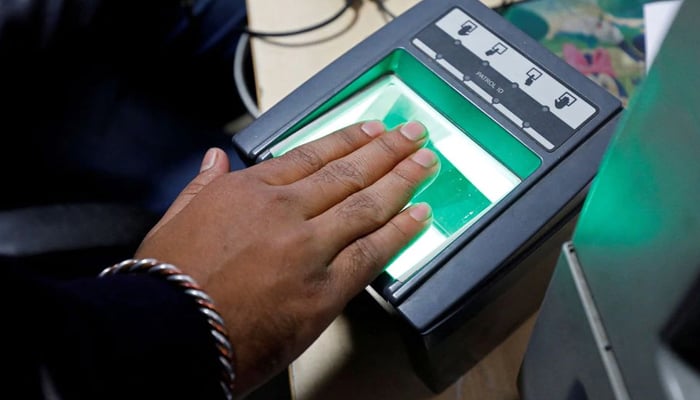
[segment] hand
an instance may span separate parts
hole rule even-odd
[[[421,146],[428,140],[422,124],[412,122],[388,133],[380,122],[372,121],[352,126],[245,170],[229,173],[228,159],[221,149],[211,149],[205,156],[200,174],[187,186],[161,220],[146,237],[135,255],[140,258],[155,258],[175,265],[194,278],[215,301],[225,321],[236,355],[236,392],[243,393],[251,390],[283,369],[307,348],[342,310],[348,301],[370,283],[395,254],[430,223],[431,211],[427,204],[419,204],[402,211],[419,185],[439,169],[436,155]]]

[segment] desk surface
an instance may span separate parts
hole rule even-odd
[[[314,344],[289,367],[292,394],[296,400],[337,399],[399,399],[403,400],[434,399],[476,399],[517,400],[516,377],[534,322],[533,316],[503,343],[447,390],[438,395],[433,394],[415,377],[404,354],[401,341],[386,315],[360,301],[335,320]],[[261,110],[266,110],[336,58],[387,22],[387,16],[380,12],[374,2],[363,0],[356,7],[333,23],[319,30],[292,37],[269,39],[253,39],[252,52],[258,99]],[[343,4],[342,0],[248,0],[249,25],[251,29],[265,31],[283,31],[311,25],[335,13]],[[395,14],[399,14],[418,2],[418,0],[386,0],[385,5]],[[483,0],[487,5],[496,6],[501,0]]]
[[[370,0],[357,1],[353,11],[346,13],[330,25],[308,33],[285,38],[256,39],[251,43],[259,106],[262,110],[266,110],[324,67],[386,23],[389,18],[379,10],[374,2]],[[343,0],[247,0],[250,29],[262,31],[284,31],[312,25],[336,13],[343,5]],[[398,15],[419,2],[419,0],[385,0],[385,5],[393,14]],[[504,0],[482,0],[486,5],[493,6],[501,4]]]

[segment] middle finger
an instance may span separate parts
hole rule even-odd
[[[371,185],[394,168],[397,164],[423,146],[427,140],[427,133],[424,126],[417,122],[411,122],[378,137],[369,143],[344,157],[332,161],[316,172],[307,177],[289,185],[289,189],[298,193],[304,193],[306,197],[304,207],[307,218],[315,217],[339,203],[351,195]]]

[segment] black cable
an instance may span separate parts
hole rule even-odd
[[[276,32],[270,32],[251,30],[246,27],[242,28],[240,32],[246,33],[253,37],[276,37],[291,36],[309,32],[315,30],[319,29],[335,21],[351,8],[355,0],[345,0],[345,5],[338,11],[330,17],[313,25],[295,30]]]
[[[506,12],[509,8],[515,5],[523,3],[530,1],[531,0],[503,0],[499,5],[493,8],[497,13],[502,14]]]
[[[312,31],[328,25],[336,20],[352,7],[356,0],[345,0],[345,5],[337,12],[330,17],[322,21],[311,26],[295,30],[283,32],[268,32],[251,30],[246,27],[239,30],[241,33],[236,49],[233,66],[234,80],[236,89],[244,104],[249,114],[254,118],[259,117],[260,111],[250,93],[246,84],[243,72],[243,60],[248,50],[249,41],[250,37],[274,37],[291,36]]]
[[[373,0],[376,4],[378,9],[383,13],[394,20],[398,16],[395,14],[387,8],[385,4],[385,0]]]

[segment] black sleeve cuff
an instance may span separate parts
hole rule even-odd
[[[219,380],[221,374],[217,362],[218,355],[205,318],[197,309],[195,301],[179,288],[157,277],[133,274],[70,281],[42,290],[44,297],[38,305],[39,309],[46,305],[41,328],[40,360],[46,362],[46,368],[62,398],[124,399],[147,398],[223,398]]]

